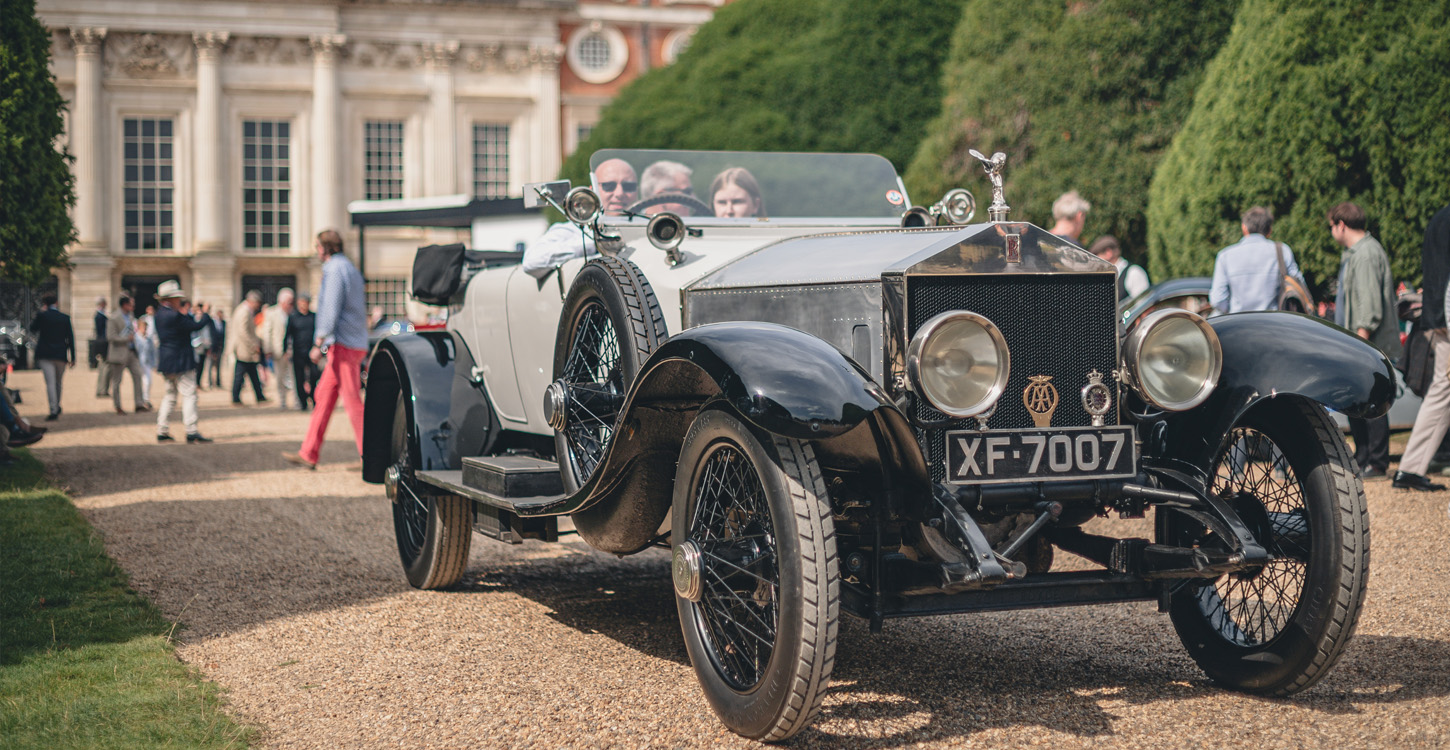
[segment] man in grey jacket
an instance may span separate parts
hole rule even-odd
[[[1366,231],[1366,214],[1362,208],[1351,202],[1344,202],[1330,210],[1327,216],[1333,240],[1347,249],[1342,257],[1334,321],[1374,345],[1391,361],[1398,359],[1401,349],[1396,311],[1395,283],[1387,254],[1381,244]],[[1348,419],[1355,444],[1355,457],[1363,479],[1385,477],[1389,464],[1389,422],[1387,415],[1371,419]]]

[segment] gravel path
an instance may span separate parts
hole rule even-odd
[[[217,439],[214,445],[155,444],[152,414],[117,416],[93,394],[94,374],[78,369],[67,380],[66,412],[34,451],[104,537],[110,554],[131,574],[133,586],[182,623],[180,657],[226,688],[234,716],[260,728],[258,746],[271,748],[480,747],[743,747],[753,745],[723,730],[698,690],[678,632],[663,551],[618,559],[576,544],[507,546],[476,536],[464,587],[452,592],[419,592],[408,587],[400,569],[385,497],[344,467],[352,453],[346,417],[337,412],[318,472],[289,468],[277,455],[298,445],[307,417],[271,407],[231,408],[224,393],[203,392],[202,432]],[[794,743],[798,747],[1354,747],[1450,747],[1450,568],[1445,553],[1449,492],[1428,496],[1395,491],[1383,480],[1368,485],[1373,551],[1368,602],[1356,636],[1334,673],[1294,701],[1266,700],[1225,692],[1210,685],[1185,654],[1166,617],[1145,603],[888,622],[883,635],[871,636],[861,621],[844,618],[834,679],[821,718]],[[43,414],[44,388],[38,373],[26,371],[11,378],[25,393],[24,413]]]

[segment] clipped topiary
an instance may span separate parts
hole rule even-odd
[[[1231,35],[1210,67],[1187,119],[1153,176],[1148,217],[1151,265],[1163,276],[1210,274],[1217,251],[1240,237],[1239,216],[1250,204],[1268,205],[1276,215],[1273,236],[1290,244],[1308,280],[1322,296],[1337,274],[1341,248],[1331,241],[1324,215],[1336,203],[1351,199],[1366,208],[1371,229],[1389,251],[1396,277],[1413,282],[1419,278],[1421,241],[1430,216],[1450,200],[1450,181],[1445,177],[1450,158],[1450,119],[1444,115],[1450,94],[1450,37],[1443,32],[1450,20],[1450,3],[1439,1],[1408,4],[1388,2],[1245,0]]]
[[[1148,178],[1188,111],[1207,62],[1227,36],[1236,2],[1170,3],[1153,0],[1105,0],[1095,1],[1027,0],[1017,3],[969,0],[953,36],[951,56],[945,66],[943,106],[906,173],[912,197],[923,201],[957,185],[970,188],[984,201],[988,190],[979,165],[967,155],[967,149],[1007,152],[1006,195],[1014,217],[1051,226],[1051,203],[1063,192],[1075,188],[1093,205],[1083,240],[1109,233],[1118,237],[1130,259],[1144,255]]]
[[[824,0],[739,0],[722,8],[695,35],[688,50],[671,66],[655,69],[630,84],[610,103],[588,139],[565,163],[561,175],[579,183],[587,178],[589,156],[600,148],[672,148],[737,150],[875,152],[887,157],[901,169],[914,152],[927,123],[940,104],[940,66],[963,0],[920,0],[907,11],[891,0],[857,0],[846,4]]]

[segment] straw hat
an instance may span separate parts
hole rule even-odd
[[[159,299],[180,298],[185,299],[187,296],[180,286],[178,282],[173,280],[167,280],[160,284],[155,296]]]

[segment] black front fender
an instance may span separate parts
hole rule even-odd
[[[399,392],[405,395],[405,409],[417,441],[409,446],[417,468],[427,470],[456,469],[455,433],[450,422],[450,395],[454,372],[454,341],[445,331],[430,331],[387,337],[378,344],[369,360],[366,396],[364,407],[363,473],[364,481],[380,483],[391,460],[392,421]]]
[[[762,432],[816,442],[818,451],[860,464],[880,462],[917,482],[926,482],[925,464],[905,417],[864,370],[830,344],[801,331],[770,323],[719,323],[688,329],[662,344],[644,364],[628,395],[620,425],[600,466],[579,492],[541,510],[542,515],[572,514],[578,532],[594,547],[621,554],[637,551],[650,543],[669,508],[676,462],[684,436],[699,409],[707,403],[723,404]]]
[[[1386,414],[1395,396],[1395,379],[1389,362],[1375,347],[1341,328],[1317,318],[1287,312],[1254,312],[1220,316],[1209,320],[1223,347],[1223,370],[1218,387],[1205,403],[1189,411],[1168,415],[1144,429],[1144,464],[1181,472],[1197,483],[1205,483],[1222,443],[1229,431],[1250,408],[1264,399],[1289,396],[1304,397],[1352,417],[1367,418]]]

